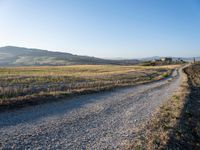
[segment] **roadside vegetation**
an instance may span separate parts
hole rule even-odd
[[[179,121],[180,122],[177,122],[175,129],[179,132],[171,132],[169,142],[168,140],[167,146],[168,148],[175,149],[190,149],[195,150],[200,149],[200,63],[196,63],[185,69],[186,74],[187,73],[189,81],[188,82],[190,90],[190,92],[187,98],[187,100],[182,110]]]
[[[194,64],[184,69],[184,70],[187,75],[184,76],[182,80],[182,84],[180,88],[175,92],[172,98],[168,101],[161,107],[156,112],[152,119],[142,126],[140,130],[138,131],[140,136],[136,138],[128,148],[129,149],[139,149],[137,150],[143,149],[147,150],[158,149],[194,149],[192,150],[200,149],[200,90],[200,64]]]
[[[173,69],[178,67],[178,65],[148,67],[146,66],[128,66],[106,65],[74,65],[76,66],[45,67],[22,67],[4,68],[0,68],[0,106],[11,107],[18,105],[22,105],[26,103],[32,104],[33,103],[39,103],[44,101],[53,99],[57,98],[61,98],[72,95],[89,93],[112,89],[116,87],[120,87],[134,85],[153,81],[161,79],[166,77],[170,74]]]

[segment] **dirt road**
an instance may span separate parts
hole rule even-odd
[[[69,100],[65,100],[41,105],[28,107],[18,110],[8,112],[0,113],[0,148],[7,149],[72,149],[122,149],[127,142],[135,136],[135,131],[140,125],[140,124],[149,119],[154,111],[166,100],[171,96],[173,91],[179,86],[180,82],[181,72],[174,71],[171,77],[161,81],[133,87],[118,89],[112,91],[75,97]]]

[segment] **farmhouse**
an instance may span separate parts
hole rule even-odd
[[[155,65],[162,65],[171,64],[173,62],[172,58],[168,57],[163,57],[163,58],[151,60],[153,61],[151,62]]]
[[[160,61],[167,63],[172,63],[172,58],[168,57],[164,57],[160,59],[162,60]]]

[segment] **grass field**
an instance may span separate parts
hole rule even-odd
[[[5,105],[18,102],[16,101],[26,101],[34,99],[38,101],[43,98],[50,97],[61,97],[73,94],[80,93],[85,94],[83,93],[94,92],[110,89],[118,87],[133,85],[152,81],[167,77],[171,73],[172,69],[177,68],[177,65],[153,67],[137,66],[128,66],[106,65],[79,65],[75,66],[71,66],[49,67],[26,67],[4,68],[0,68],[0,104]]]

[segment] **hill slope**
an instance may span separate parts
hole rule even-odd
[[[19,47],[7,46],[5,47],[0,47],[0,66],[39,66],[50,65],[54,66],[61,65],[66,65],[85,64],[113,64],[126,65],[130,65],[138,63],[138,61],[136,60],[109,60],[92,57],[75,55],[68,53],[58,52],[46,51],[48,50],[32,49],[25,48]]]

